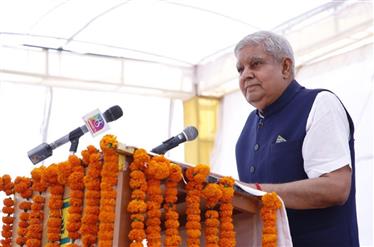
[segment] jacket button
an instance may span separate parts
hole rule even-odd
[[[254,149],[256,152],[259,148],[259,144],[255,144]]]
[[[255,171],[255,167],[254,166],[250,166],[250,173],[254,173]]]

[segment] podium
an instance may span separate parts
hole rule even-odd
[[[130,241],[128,236],[130,231],[130,214],[127,210],[127,206],[131,200],[131,191],[129,183],[130,179],[130,175],[129,166],[133,160],[133,154],[137,148],[118,143],[117,149],[114,149],[114,154],[118,153],[118,162],[119,170],[118,175],[116,172],[117,180],[116,191],[113,191],[113,197],[116,196],[115,200],[114,217],[114,226],[112,244],[113,247],[126,247],[130,245]],[[262,246],[258,239],[258,233],[261,233],[261,226],[259,225],[260,197],[253,196],[238,186],[234,184],[234,196],[232,200],[233,209],[233,221],[236,234],[236,246],[240,247],[249,246]],[[75,203],[70,204],[73,196],[68,186],[61,184],[62,188],[61,201],[63,198],[63,205],[60,212],[62,217],[61,233],[56,241],[62,246],[68,245],[70,241],[66,231],[66,225],[69,207]],[[44,247],[48,242],[48,231],[47,222],[50,215],[50,210],[48,206],[54,195],[44,190],[42,196],[46,206],[42,206],[37,213],[42,214],[40,226],[42,231],[37,241]],[[186,193],[182,180],[178,188],[178,199],[176,206],[179,216],[180,227],[178,229],[182,238],[182,246],[186,246],[186,232],[184,228],[186,221],[186,207],[185,203]],[[12,238],[8,238],[12,241],[10,246],[15,246],[18,232],[17,229],[21,217],[20,216],[23,212],[18,206],[20,202],[25,201],[25,199],[20,197],[19,193],[15,193],[14,220],[13,224],[14,229]],[[222,176],[211,173],[207,178],[207,183],[216,183]],[[193,165],[172,161],[171,162],[179,166],[185,170]],[[202,231],[201,246],[205,246],[204,241],[204,228]],[[200,208],[203,213],[205,201],[201,200]],[[81,239],[77,238],[76,246],[82,246]],[[151,152],[148,156],[155,156]],[[35,190],[33,194],[39,194]],[[201,227],[205,228],[203,222]],[[81,206],[85,207],[82,202]],[[161,184],[161,188],[165,185]]]
[[[136,148],[124,145],[119,143],[118,148],[120,166],[123,167],[118,176],[117,193],[116,216],[114,227],[113,246],[129,246],[129,241],[128,234],[130,230],[130,215],[127,211],[127,205],[130,200],[129,175],[128,165],[132,162],[132,155]],[[233,217],[237,241],[237,246],[256,246],[250,244],[255,236],[249,232],[252,229],[248,229],[248,222],[252,222],[251,225],[254,225],[255,217],[259,216],[258,215],[260,198],[251,195],[243,190],[239,186],[234,186],[235,191],[233,201],[234,211],[234,215]],[[184,212],[185,204],[183,200],[179,200],[177,207],[182,219]],[[208,182],[216,182],[221,176],[217,174],[210,174],[208,178]],[[171,161],[184,169],[189,167],[192,165],[184,164],[179,162]],[[186,194],[181,186],[178,195],[179,198]],[[183,236],[183,223],[180,224],[181,235]],[[201,247],[204,244],[203,241]]]

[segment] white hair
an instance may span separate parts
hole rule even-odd
[[[236,46],[234,50],[235,55],[237,56],[241,49],[249,45],[263,45],[265,51],[270,55],[276,59],[276,61],[281,62],[283,58],[289,58],[292,62],[291,72],[291,76],[294,77],[295,73],[295,63],[293,51],[291,46],[289,42],[283,37],[277,34],[267,31],[259,31],[254,33],[253,33],[246,36],[241,40],[239,42]]]

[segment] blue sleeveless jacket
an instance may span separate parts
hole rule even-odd
[[[279,98],[265,109],[262,115],[256,110],[251,113],[248,118],[236,145],[236,155],[237,167],[240,181],[251,183],[284,183],[308,178],[303,166],[302,147],[303,141],[306,134],[306,124],[308,116],[316,96],[322,89],[310,90],[300,86],[297,82],[293,81]],[[286,209],[289,222],[292,239],[294,246],[307,247],[330,247],[359,246],[355,198],[355,176],[354,129],[352,120],[346,110],[350,128],[350,146],[352,173],[352,181],[350,194],[346,203],[341,206],[335,206],[323,209],[296,210],[292,209]],[[277,138],[285,139],[276,144]]]

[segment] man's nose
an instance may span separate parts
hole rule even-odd
[[[255,76],[253,72],[250,68],[244,68],[244,69],[241,75],[241,79],[244,80],[249,79],[253,79]]]

